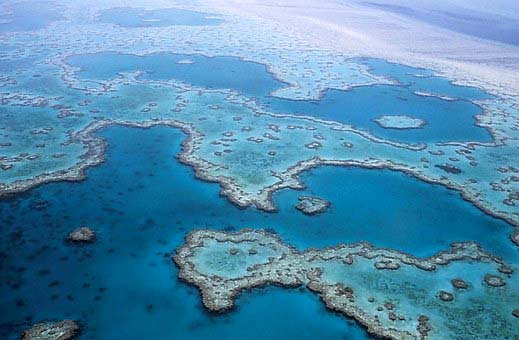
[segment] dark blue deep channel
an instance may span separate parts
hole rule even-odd
[[[289,100],[271,96],[272,92],[288,85],[273,77],[262,64],[242,60],[235,57],[207,57],[199,55],[160,53],[141,56],[110,52],[72,56],[68,60],[69,64],[82,69],[78,74],[80,78],[92,80],[107,80],[115,78],[122,72],[144,71],[143,79],[154,80],[179,80],[195,86],[213,89],[232,89],[250,97],[257,98],[259,104],[272,112],[307,115],[323,119],[341,122],[369,131],[379,137],[408,143],[450,141],[491,141],[491,136],[487,130],[476,125],[475,116],[482,113],[482,109],[472,101],[490,98],[491,96],[476,88],[454,85],[445,78],[434,76],[431,71],[406,66],[376,59],[358,59],[354,61],[367,65],[373,74],[389,77],[400,84],[390,85],[360,86],[347,91],[339,90],[327,90],[319,100]],[[382,128],[373,120],[382,115],[405,115],[425,120],[426,124],[423,128],[402,130]],[[446,100],[435,97],[419,95],[415,92],[422,92],[451,98],[456,100]]]
[[[107,158],[103,165],[87,170],[87,179],[81,182],[48,184],[0,203],[0,299],[2,306],[0,317],[0,339],[17,339],[21,331],[36,322],[69,318],[80,320],[83,330],[81,339],[256,339],[275,338],[363,339],[368,336],[363,329],[350,320],[326,311],[317,296],[303,291],[268,288],[245,293],[238,301],[237,309],[225,315],[211,315],[204,311],[197,290],[177,280],[177,270],[168,255],[181,244],[186,233],[195,228],[236,229],[245,227],[272,228],[284,239],[301,249],[312,246],[319,247],[364,240],[381,247],[389,247],[423,256],[445,249],[453,241],[474,240],[499,255],[516,260],[517,254],[507,237],[509,226],[499,220],[487,216],[453,192],[439,186],[426,184],[400,173],[386,171],[325,167],[316,169],[303,176],[309,192],[332,201],[332,207],[320,216],[305,216],[294,208],[300,192],[286,190],[274,195],[280,210],[276,213],[266,213],[251,209],[240,210],[219,195],[219,185],[196,180],[192,168],[181,164],[175,158],[184,135],[178,130],[160,127],[145,130],[111,126],[101,133],[109,142]],[[67,244],[64,240],[68,232],[83,224],[90,227],[98,233],[97,243],[79,247]]]

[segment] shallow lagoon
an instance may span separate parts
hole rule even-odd
[[[110,143],[106,163],[87,171],[88,179],[79,183],[59,183],[42,186],[12,200],[0,202],[1,248],[1,297],[5,311],[1,315],[1,337],[16,338],[21,330],[32,323],[46,319],[77,318],[84,322],[84,338],[166,338],[192,338],[198,336],[237,338],[254,335],[274,337],[365,338],[366,334],[361,328],[332,313],[326,313],[318,298],[307,293],[277,289],[262,290],[242,296],[237,311],[223,316],[210,315],[202,310],[197,290],[177,281],[177,269],[166,255],[181,244],[186,233],[195,228],[238,229],[244,227],[271,227],[283,238],[301,249],[313,246],[320,247],[339,243],[366,240],[383,247],[391,247],[424,256],[443,250],[451,241],[474,240],[507,259],[516,258],[518,253],[507,238],[508,227],[505,223],[487,216],[460,198],[458,194],[438,186],[432,186],[395,172],[324,167],[310,172],[303,177],[309,186],[308,192],[332,201],[332,209],[319,216],[305,216],[294,208],[299,192],[286,190],[274,196],[281,210],[273,215],[252,209],[240,210],[219,195],[219,186],[194,179],[192,169],[179,163],[174,157],[184,136],[180,131],[163,127],[146,130],[114,127],[102,131]],[[70,230],[85,223],[98,232],[98,241],[92,245],[77,248],[62,241]],[[304,336],[294,325],[305,325]]]
[[[380,137],[409,143],[447,141],[491,141],[491,136],[486,129],[476,126],[475,116],[482,113],[482,109],[470,101],[491,98],[486,93],[474,88],[454,85],[444,78],[434,76],[430,71],[390,63],[376,59],[359,59],[358,63],[368,64],[374,74],[386,76],[398,82],[398,86],[381,85],[356,87],[348,91],[338,90],[327,90],[320,100],[291,100],[274,97],[270,95],[273,91],[288,86],[273,77],[262,64],[245,61],[235,57],[207,57],[200,55],[193,55],[162,53],[143,56],[107,52],[103,53],[72,56],[67,60],[71,65],[82,68],[77,75],[84,79],[101,81],[116,78],[120,72],[144,71],[142,78],[149,80],[165,80],[176,79],[195,86],[213,89],[231,89],[248,96],[257,98],[260,105],[271,111],[279,113],[301,114],[346,123],[361,129],[367,130]],[[422,129],[406,130],[384,129],[372,120],[382,115],[406,115],[426,120],[426,125]],[[419,95],[414,92],[424,92],[435,95],[450,97],[454,100],[445,100],[437,97]]]

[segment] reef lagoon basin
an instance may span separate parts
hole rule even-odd
[[[515,4],[501,0],[490,9],[479,1],[438,2],[424,1],[405,8],[399,0],[304,2],[285,0],[267,4],[257,1],[93,2],[15,0],[0,4],[0,315],[0,339],[458,339],[519,339],[519,70],[517,44],[512,38]],[[488,34],[481,31],[481,22],[488,23]]]

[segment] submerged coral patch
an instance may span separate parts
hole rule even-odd
[[[306,196],[301,196],[298,198],[299,202],[296,206],[296,208],[304,213],[309,215],[313,215],[321,213],[327,210],[330,206],[330,202],[324,199],[318,197]]]

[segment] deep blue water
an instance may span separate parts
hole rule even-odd
[[[409,7],[391,4],[379,3],[375,2],[362,2],[364,4],[409,17],[456,32],[462,33],[481,38],[519,46],[519,20],[512,18],[488,13],[469,11],[456,12],[451,10],[444,10],[436,9],[432,10],[421,8],[415,6]],[[513,15],[518,13],[510,13]]]
[[[12,2],[7,5],[8,13],[0,13],[0,20],[8,21],[5,23],[0,23],[0,32],[6,32],[29,31],[43,28],[55,21],[63,19],[63,17],[59,12],[59,6],[50,1],[30,1],[28,2]]]
[[[509,226],[503,222],[487,216],[465,201],[456,193],[439,186],[426,184],[399,173],[388,171],[321,167],[304,175],[310,193],[333,201],[330,210],[319,216],[306,216],[294,208],[299,192],[287,190],[274,195],[280,210],[276,213],[266,213],[251,209],[240,210],[219,195],[219,185],[195,180],[192,169],[176,161],[183,135],[179,130],[163,127],[148,130],[112,127],[101,132],[110,142],[106,163],[87,171],[87,180],[77,183],[57,183],[45,185],[10,200],[0,202],[0,338],[14,338],[31,323],[49,319],[76,318],[83,322],[83,338],[122,339],[183,339],[204,337],[217,339],[259,338],[335,338],[362,339],[367,336],[360,327],[332,313],[326,313],[318,298],[312,294],[278,289],[256,290],[241,297],[237,310],[222,316],[210,315],[202,309],[197,290],[177,280],[177,269],[166,254],[180,246],[186,233],[195,228],[239,229],[245,227],[268,227],[277,231],[282,238],[300,248],[327,246],[366,239],[378,246],[394,248],[423,256],[442,250],[452,241],[474,240],[507,259],[518,257],[508,238]],[[63,240],[69,230],[87,224],[99,234],[96,244],[80,247],[68,245]]]
[[[302,114],[346,123],[370,131],[379,137],[406,142],[468,141],[490,141],[491,137],[486,129],[476,126],[474,116],[482,113],[481,108],[470,101],[491,97],[477,88],[453,85],[447,79],[435,76],[429,71],[391,63],[377,59],[361,59],[356,62],[367,64],[374,74],[389,76],[401,84],[397,86],[382,85],[358,87],[348,91],[336,90],[328,90],[320,100],[288,100],[271,96],[271,91],[287,86],[273,77],[262,64],[245,61],[235,57],[207,57],[199,55],[188,55],[164,53],[141,56],[108,52],[95,54],[73,56],[68,60],[71,65],[81,67],[80,77],[93,80],[105,80],[117,77],[118,73],[140,70],[145,72],[143,79],[162,80],[177,79],[196,86],[214,89],[234,89],[245,95],[257,98],[259,103],[272,111],[282,113]],[[424,119],[427,123],[423,129],[404,130],[384,129],[372,120],[381,115],[401,115],[403,114]],[[453,101],[415,95],[414,91],[428,92],[462,99]],[[189,60],[193,62],[189,64],[177,63],[183,60]]]
[[[158,27],[178,25],[190,26],[213,25],[217,25],[225,21],[219,18],[213,17],[213,14],[174,8],[165,8],[157,10],[146,10],[141,8],[123,7],[119,7],[101,11],[98,16],[98,20],[102,22],[114,24],[125,27]]]
[[[154,80],[165,80],[176,79],[192,85],[213,89],[235,89],[250,96],[261,97],[284,85],[276,80],[267,72],[265,65],[257,63],[245,61],[235,57],[208,57],[200,55],[193,55],[166,53],[159,53],[142,56],[110,52],[78,55],[67,58],[70,64],[81,68],[78,76],[93,80],[107,80],[117,77],[118,73],[127,72],[144,71],[143,79]],[[178,63],[186,60],[192,61],[192,64]]]

